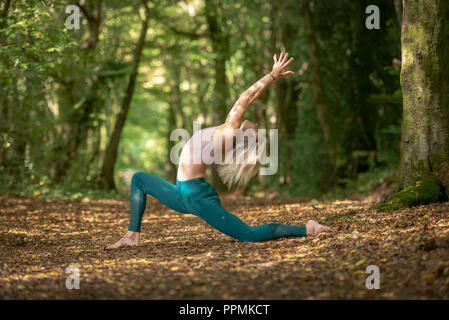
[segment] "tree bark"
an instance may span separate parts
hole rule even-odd
[[[449,70],[448,62],[449,52],[449,32],[446,25],[449,20],[449,2],[445,0],[403,0],[403,6],[402,37],[401,35],[402,55],[401,83],[403,95],[403,119],[401,148],[402,182],[402,190],[392,196],[378,207],[385,210],[434,202],[443,198],[447,198],[449,187]]]
[[[7,151],[4,147],[4,136],[7,136],[9,129],[8,124],[9,112],[8,89],[6,85],[6,72],[4,73],[2,72],[0,79],[0,97],[1,105],[0,114],[3,120],[0,123],[0,171],[2,170],[3,164],[7,162],[6,159]],[[7,0],[2,3],[0,14],[0,29],[4,29],[7,24],[8,12],[10,7],[11,1]],[[6,56],[2,56],[2,60],[3,68],[8,68],[8,62]],[[4,43],[3,42],[3,38],[0,34],[0,44]]]
[[[117,117],[111,138],[106,149],[104,160],[99,179],[100,187],[107,190],[116,189],[114,179],[114,169],[121,135],[128,113],[135,88],[136,81],[138,73],[138,69],[145,42],[149,19],[149,9],[147,5],[147,0],[142,0],[141,7],[143,14],[142,25],[140,35],[134,51],[134,57],[128,84],[122,104],[121,109]]]
[[[320,67],[319,50],[317,40],[314,34],[314,30],[312,13],[310,7],[310,0],[302,0],[301,4],[304,21],[305,32],[308,48],[310,65],[312,80],[312,87],[314,94],[314,99],[317,112],[317,116],[320,124],[325,142],[329,151],[334,168],[334,172],[337,167],[346,162],[345,158],[338,141],[334,126],[332,113],[325,101],[325,97],[323,89]]]
[[[214,96],[213,119],[213,124],[218,125],[224,122],[229,107],[228,104],[228,85],[226,75],[226,62],[229,57],[229,35],[222,30],[222,25],[219,20],[218,2],[211,0],[206,0],[205,3],[206,18],[208,26],[210,39],[215,56],[214,61],[215,77]],[[212,181],[214,186],[219,192],[227,189],[219,177],[215,167],[212,167]]]
[[[403,11],[402,4],[402,0],[394,0],[394,4],[397,18],[399,26],[403,25],[402,24],[402,15]]]
[[[166,170],[169,182],[175,183],[177,174],[177,166],[171,161],[170,156],[171,150],[174,146],[175,142],[170,140],[170,134],[175,129],[184,127],[184,123],[182,107],[181,82],[181,66],[179,62],[180,60],[180,49],[176,46],[171,50],[171,54],[167,55],[169,57],[166,63],[168,65],[169,77],[172,81],[171,86],[171,93],[169,98],[168,119],[168,131],[166,135],[167,139],[167,157]]]
[[[104,101],[102,101],[98,92],[102,86],[105,79],[101,77],[91,79],[92,83],[89,88],[84,97],[77,98],[76,88],[84,88],[86,85],[85,78],[82,76],[75,80],[72,80],[62,83],[62,87],[66,88],[69,99],[69,120],[67,124],[68,129],[68,133],[64,147],[61,147],[61,157],[57,160],[55,175],[55,180],[59,182],[72,178],[69,174],[73,164],[76,162],[76,158],[81,145],[87,140],[89,129],[93,120],[91,116],[94,111],[99,108]],[[80,47],[86,55],[92,54],[97,47],[102,19],[102,0],[80,0],[77,4],[80,8],[88,23],[88,28],[87,39]],[[72,109],[75,103],[81,104],[77,109]]]
[[[359,160],[355,155],[361,151],[363,152],[376,150],[375,129],[375,120],[377,111],[374,106],[367,101],[370,93],[375,92],[370,75],[372,72],[370,56],[370,48],[364,35],[366,32],[366,27],[364,23],[360,23],[365,15],[364,8],[358,1],[349,3],[346,9],[349,20],[348,38],[350,53],[348,57],[348,68],[351,81],[348,85],[348,95],[347,100],[350,105],[350,111],[345,119],[345,128],[339,140],[342,146],[343,154],[346,155],[347,164],[340,167],[337,175],[356,179],[359,169],[357,164]]]
[[[291,170],[291,156],[292,152],[291,143],[295,135],[298,122],[298,97],[300,93],[298,86],[299,83],[297,77],[293,76],[285,79],[281,82],[277,83],[275,88],[276,94],[276,108],[278,116],[277,118],[280,144],[285,151],[285,155],[279,164],[279,169],[283,183],[291,183],[291,178],[290,174]],[[278,29],[280,29],[279,36],[279,41],[283,46],[287,52],[293,52],[292,44],[297,36],[297,27],[288,20],[279,22]]]
[[[100,32],[101,21],[102,9],[102,0],[80,0],[77,4],[81,9],[87,20],[88,24],[89,32],[89,36],[86,41],[81,47],[82,49],[87,50],[94,49],[97,44]]]

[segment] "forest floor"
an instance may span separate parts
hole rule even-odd
[[[273,222],[304,225],[310,218],[330,225],[335,231],[315,237],[281,239],[256,243],[240,242],[218,232],[193,215],[177,213],[152,200],[148,200],[142,228],[142,245],[136,248],[107,251],[105,247],[119,239],[126,232],[128,216],[128,202],[117,200],[70,201],[0,197],[0,299],[334,299],[345,298],[370,299],[449,299],[449,202],[384,213],[367,210],[374,201],[369,198],[331,202],[327,204],[295,199],[283,200],[255,199],[251,200],[224,198],[223,205],[251,226]],[[368,276],[365,269],[370,265],[378,266],[380,273],[380,290],[368,290],[365,283]],[[79,268],[80,290],[66,289],[66,269],[71,264]]]

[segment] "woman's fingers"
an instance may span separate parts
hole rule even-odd
[[[292,71],[287,71],[281,74],[282,76],[286,76],[294,74],[294,72]]]
[[[287,68],[294,60],[294,59],[292,56],[287,62],[283,64],[282,68]]]
[[[279,56],[279,58],[275,53],[273,57],[274,63],[281,71],[287,68],[294,60],[293,56],[292,58],[291,56],[289,60],[288,57],[288,53],[283,51],[282,50]],[[294,73],[290,71],[289,71],[285,72],[283,72],[282,75],[289,75]]]

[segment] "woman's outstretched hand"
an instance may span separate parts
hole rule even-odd
[[[295,60],[292,56],[289,60],[288,57],[288,53],[281,52],[278,58],[276,54],[273,57],[274,62],[271,74],[275,79],[276,80],[289,75],[294,74],[294,72],[292,71],[286,70],[289,65]]]

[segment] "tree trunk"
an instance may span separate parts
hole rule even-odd
[[[0,100],[1,102],[0,115],[3,120],[0,123],[0,173],[2,170],[3,164],[7,163],[6,159],[7,153],[7,149],[3,146],[7,144],[2,140],[7,136],[9,129],[8,123],[9,113],[9,109],[8,88],[6,84],[7,82],[7,73],[2,72],[0,76]],[[0,29],[6,28],[7,22],[8,12],[12,1],[8,0],[3,2],[1,7],[0,14]],[[3,65],[2,70],[3,68],[8,69],[8,61],[6,55],[3,55],[1,61]],[[0,44],[3,43],[3,37],[0,33]]]
[[[140,34],[134,53],[134,57],[130,76],[124,99],[123,98],[122,107],[117,117],[111,138],[106,149],[105,155],[102,168],[99,179],[100,185],[103,188],[107,190],[115,189],[114,176],[114,170],[121,133],[125,123],[130,106],[135,87],[136,80],[138,73],[138,69],[145,42],[149,19],[149,10],[147,4],[147,0],[142,0],[141,8],[144,16],[142,22],[142,26]]]
[[[291,142],[295,135],[298,117],[298,96],[300,92],[298,88],[298,81],[296,77],[289,77],[281,82],[277,83],[275,88],[276,96],[277,123],[278,123],[280,145],[283,150],[285,150],[285,155],[279,165],[279,171],[281,175],[282,183],[291,183],[291,178],[290,174],[291,168],[291,155],[292,151]],[[279,40],[287,52],[293,52],[292,44],[297,36],[298,29],[290,20],[280,22],[278,26],[279,32]]]
[[[312,13],[310,7],[310,0],[302,0],[301,5],[306,37],[308,48],[310,65],[312,80],[312,87],[314,94],[314,99],[318,118],[322,131],[324,139],[331,157],[334,168],[334,172],[341,165],[346,163],[345,157],[338,142],[336,133],[334,128],[333,117],[332,113],[325,101],[325,95],[324,95],[320,69],[320,64],[318,44],[314,34],[314,30]]]
[[[62,87],[66,89],[70,103],[68,105],[70,108],[67,126],[69,127],[67,139],[64,146],[60,148],[62,155],[57,161],[55,179],[58,182],[63,182],[67,177],[71,173],[72,166],[76,161],[80,147],[87,139],[88,135],[88,131],[91,126],[90,122],[94,120],[91,116],[95,109],[103,103],[98,92],[104,83],[105,79],[101,77],[97,79],[91,79],[92,83],[89,88],[85,96],[81,98],[76,98],[76,88],[84,88],[86,85],[85,78],[82,76],[75,80],[71,80],[63,83]],[[81,47],[86,55],[92,54],[97,47],[102,19],[102,0],[82,0],[77,3],[85,17],[88,23],[88,30],[87,38]],[[75,103],[80,103],[79,107],[75,109],[73,107]]]
[[[339,166],[337,175],[355,179],[359,169],[357,164],[358,160],[354,155],[362,151],[364,152],[376,150],[375,131],[375,126],[376,108],[366,100],[371,93],[375,91],[372,85],[371,74],[370,48],[364,35],[366,32],[365,24],[359,22],[365,17],[364,8],[358,1],[348,3],[347,11],[349,22],[350,32],[348,29],[350,55],[348,57],[348,68],[351,81],[347,86],[348,87],[347,100],[350,105],[350,112],[345,118],[345,127],[340,139],[343,151],[346,156],[347,163],[343,166]]]
[[[403,0],[403,8],[402,35],[401,39],[402,49],[402,59],[401,82],[403,97],[403,119],[401,148],[402,184],[402,190],[389,198],[377,207],[382,210],[395,209],[434,202],[447,197],[449,189],[449,71],[448,63],[449,51],[449,36],[447,26],[449,19],[449,2],[445,0]]]
[[[179,128],[184,128],[184,123],[182,107],[181,84],[181,66],[179,62],[181,58],[178,51],[179,49],[176,45],[171,54],[167,55],[169,59],[165,62],[168,65],[169,77],[172,81],[171,86],[171,93],[169,98],[168,119],[167,146],[167,157],[166,170],[169,182],[175,183],[177,174],[177,166],[171,161],[170,156],[171,150],[174,146],[175,142],[170,140],[170,135],[173,130]]]
[[[58,165],[59,169],[56,177],[58,182],[66,181],[73,177],[68,173],[71,173],[72,167],[77,161],[78,154],[83,144],[87,143],[89,131],[92,127],[92,122],[96,120],[92,116],[94,112],[101,109],[105,102],[100,91],[106,80],[104,77],[98,77],[98,79],[92,79],[93,82],[80,107],[71,113],[71,120],[69,134],[66,144],[66,156],[61,158]]]
[[[87,20],[88,24],[89,32],[89,36],[85,43],[81,47],[82,49],[87,50],[94,49],[96,46],[99,38],[101,22],[102,8],[102,0],[98,0],[94,1],[90,0],[81,0],[78,4],[85,16]]]
[[[174,107],[172,101],[169,102],[168,117],[168,131],[166,137],[166,142],[167,148],[166,152],[167,157],[166,166],[166,172],[168,177],[168,181],[172,182],[170,183],[175,183],[177,174],[176,166],[171,160],[170,153],[175,144],[175,142],[170,140],[170,134],[176,127],[176,115]]]
[[[222,25],[219,20],[218,2],[211,0],[206,0],[205,3],[206,18],[208,26],[210,39],[215,56],[214,61],[215,77],[214,96],[213,119],[213,124],[218,125],[224,122],[229,108],[228,101],[228,87],[226,75],[226,62],[229,57],[229,35],[222,30]],[[227,189],[219,177],[215,167],[212,165],[212,181],[214,186],[219,192]]]
[[[394,0],[394,4],[397,18],[399,26],[403,25],[402,24],[402,15],[403,11],[402,6],[402,0]]]

